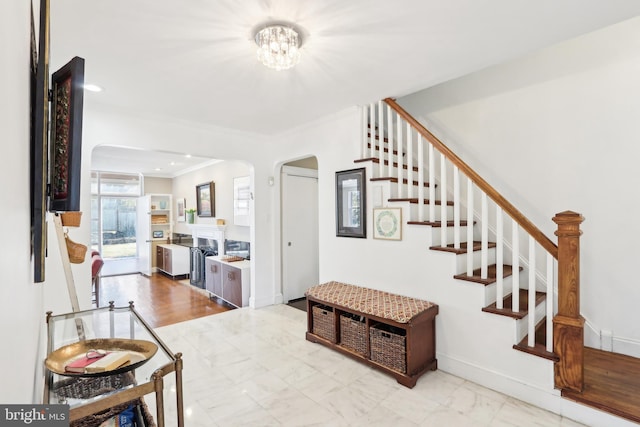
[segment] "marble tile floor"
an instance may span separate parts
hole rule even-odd
[[[317,344],[305,340],[306,312],[284,305],[276,305],[258,309],[243,308],[159,328],[155,330],[173,352],[183,352],[185,425],[191,427],[234,426],[432,426],[443,427],[508,426],[527,427],[574,427],[583,425],[438,370],[423,375],[412,390],[399,384],[391,377]],[[176,426],[174,375],[168,375],[164,395],[166,426]],[[155,414],[154,395],[148,395],[146,399],[151,411]]]

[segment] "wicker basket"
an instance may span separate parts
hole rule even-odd
[[[66,212],[61,212],[61,221],[63,226],[76,227],[80,226],[82,212],[78,211],[70,211]]]
[[[370,327],[370,334],[371,360],[401,373],[406,373],[406,333],[403,329],[394,328],[388,325],[379,324]]]
[[[320,305],[315,305],[312,307],[313,321],[313,333],[333,343],[336,343],[335,324],[335,317],[333,312],[333,308]]]
[[[53,384],[52,390],[57,396],[59,401],[64,401],[68,398],[79,399],[90,399],[99,395],[115,391],[136,384],[135,378],[131,372],[99,377],[73,377],[62,380]],[[156,424],[147,406],[142,399],[136,399],[131,401],[120,404],[100,413],[94,414],[71,422],[69,427],[97,427],[105,421],[125,410],[131,405],[137,406],[136,414],[143,419],[143,425],[146,427],[155,427]]]
[[[361,316],[357,316],[350,313],[345,313],[340,316],[340,329],[341,345],[360,354],[365,355],[366,353],[367,330],[365,322],[361,320]]]
[[[86,245],[80,244],[73,241],[68,237],[67,233],[65,233],[65,241],[69,257],[70,262],[78,264],[84,262],[86,253],[88,249]]]

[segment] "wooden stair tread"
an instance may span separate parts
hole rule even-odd
[[[547,351],[546,346],[546,316],[535,327],[534,347],[528,347],[528,335],[523,338],[518,344],[514,344],[513,348],[520,351],[556,362],[559,361],[559,357],[555,353]]]
[[[398,183],[398,178],[392,177],[379,177],[375,178],[372,178],[369,180],[373,182],[378,181],[389,181],[394,183]],[[417,180],[413,180],[412,182],[414,186],[418,186],[419,185]],[[427,182],[424,182],[424,187],[429,187],[431,183]],[[408,179],[404,178],[403,180],[403,184],[408,184]],[[437,187],[437,183],[435,186]]]
[[[408,202],[413,204],[417,204],[418,202],[418,198],[391,198],[387,200],[390,202]],[[436,205],[441,205],[442,204],[440,200],[435,200],[434,203]],[[452,206],[454,205],[452,201],[447,201],[447,206]],[[424,199],[424,204],[430,204],[430,203],[429,199]]]
[[[439,228],[442,227],[442,221],[408,221],[407,224],[413,225],[417,225],[430,226],[435,228]],[[455,221],[451,220],[450,221],[446,221],[446,227],[452,227],[454,226],[454,222]],[[466,226],[468,225],[468,221],[464,220],[460,220],[460,226]],[[392,202],[393,199],[388,200]]]
[[[379,165],[379,158],[375,157],[368,157],[370,158],[366,158],[354,160],[354,163],[360,163],[370,161],[374,163],[378,163]],[[389,165],[389,161],[385,159],[383,164],[387,166]],[[418,172],[418,167],[415,166],[412,168],[414,172]],[[393,162],[393,167],[398,167],[398,163],[397,162]],[[407,165],[403,164],[402,167],[404,169],[408,169]]]
[[[432,246],[428,249],[433,250],[454,253],[460,255],[467,253],[468,246],[467,242],[460,242],[460,248],[455,248],[453,243],[446,246],[445,247],[441,246]],[[472,251],[480,251],[482,247],[482,242],[478,241],[473,241]],[[488,242],[488,248],[496,248],[496,243],[494,242]]]
[[[493,284],[496,280],[496,265],[494,264],[488,266],[487,278],[481,278],[481,269],[479,268],[474,270],[472,276],[469,276],[465,273],[454,275],[454,279],[469,281],[486,285]],[[503,277],[507,277],[512,275],[512,265],[503,265]],[[523,271],[523,268],[519,266],[519,271]]]
[[[497,309],[497,303],[494,303],[482,309],[482,311],[495,314],[502,315],[516,319],[523,319],[528,313],[528,289],[519,289],[519,312],[514,312],[511,307],[513,299],[511,293],[503,298],[503,309]],[[536,292],[536,299],[535,304],[536,306],[542,303],[546,298],[546,293],[540,292]],[[509,270],[511,270],[511,266],[509,266]],[[494,271],[494,277],[495,275],[495,269]]]

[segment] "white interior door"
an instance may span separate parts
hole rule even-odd
[[[304,292],[311,286],[318,284],[319,277],[318,222],[318,187],[317,170],[290,167],[284,166],[282,173],[282,214],[283,296],[284,302],[304,297]]]

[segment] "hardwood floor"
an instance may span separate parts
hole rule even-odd
[[[110,301],[114,301],[116,307],[128,306],[129,301],[133,301],[137,311],[151,327],[159,327],[214,314],[230,310],[234,307],[218,299],[211,300],[204,292],[190,285],[175,281],[159,273],[153,273],[151,277],[147,277],[140,274],[134,274],[106,277],[102,277],[100,281],[100,306],[107,306]]]
[[[564,390],[561,394],[565,397],[622,417],[640,424],[640,359],[620,354],[607,352],[591,348],[585,346],[584,389],[582,393],[578,393]]]

